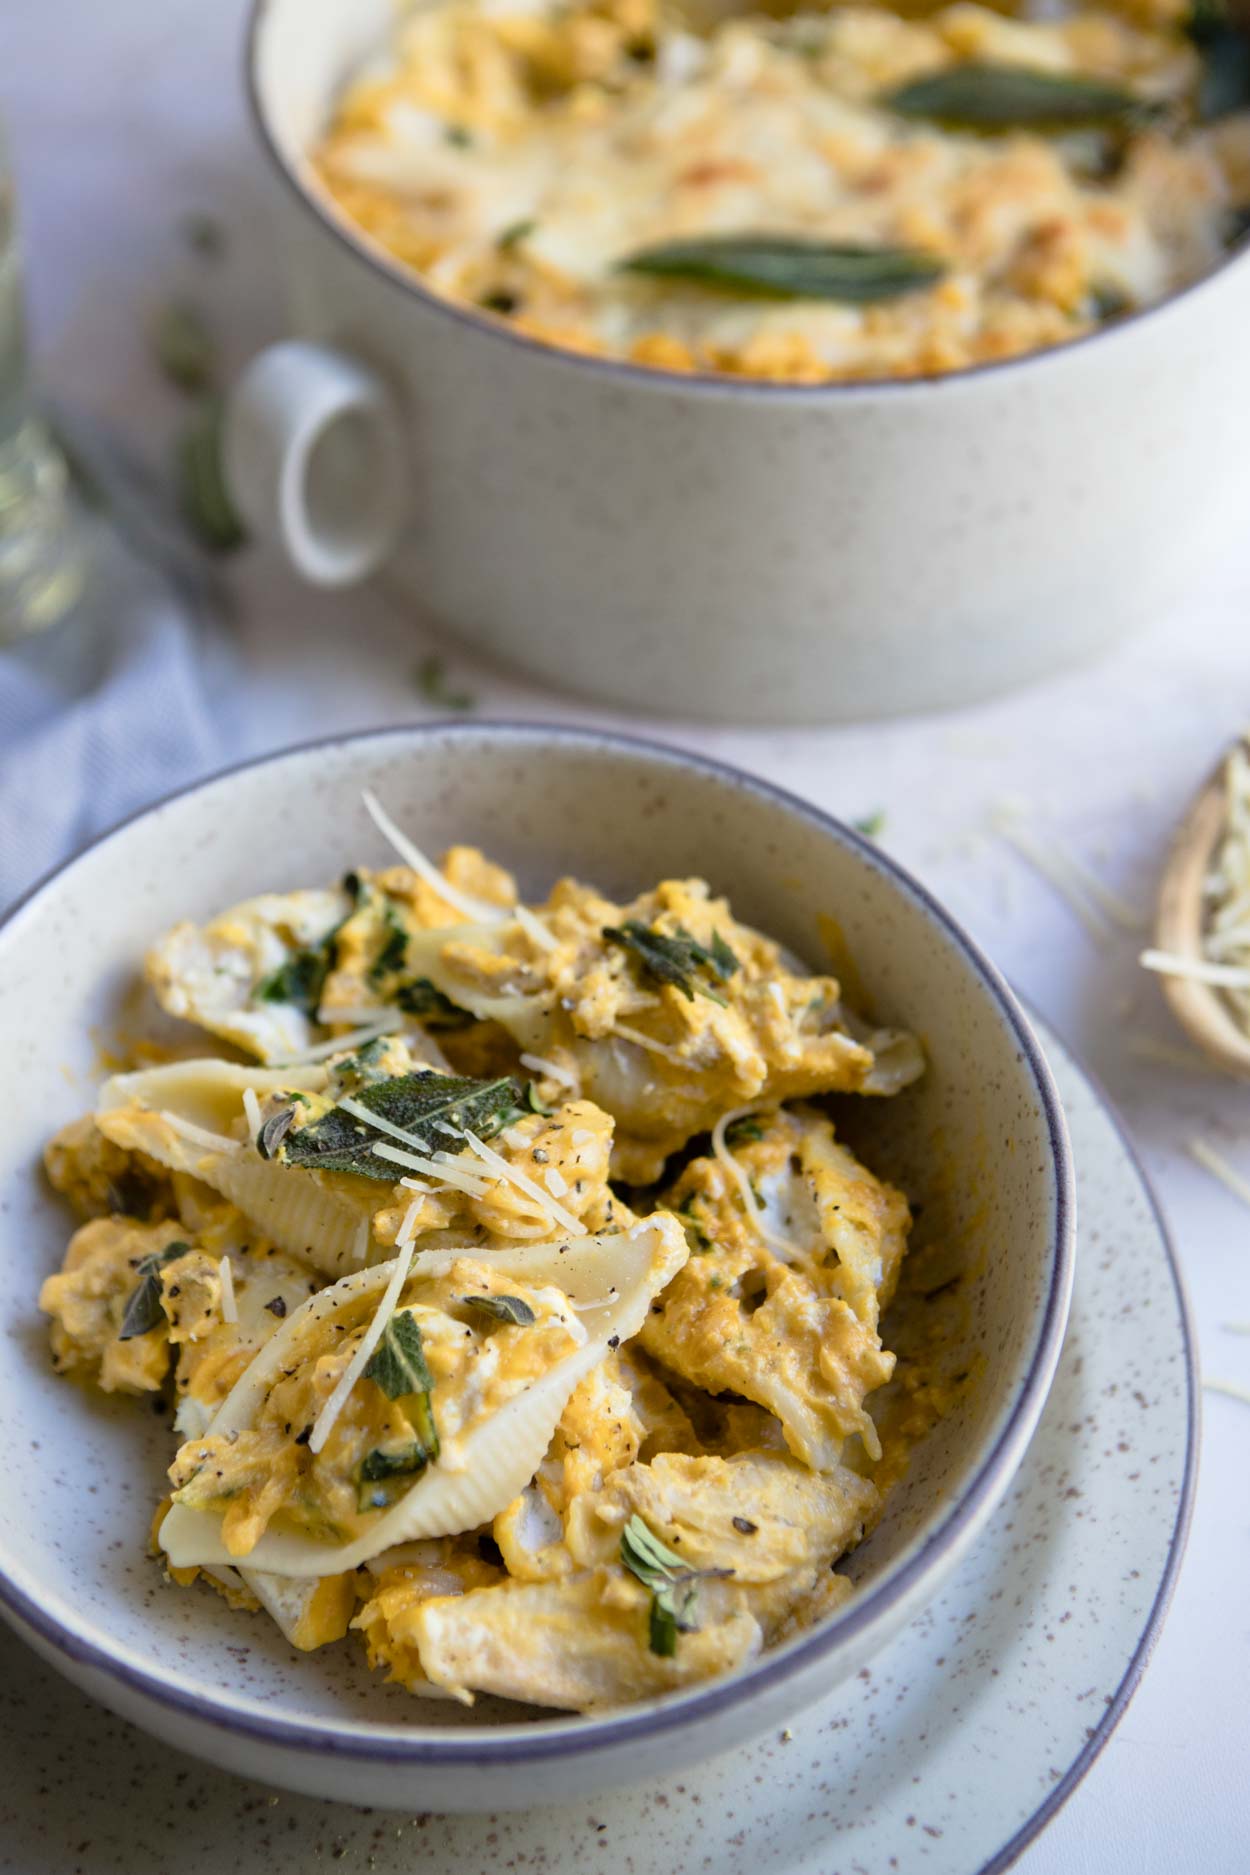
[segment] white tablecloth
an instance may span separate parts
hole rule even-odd
[[[1222,745],[1250,716],[1250,532],[1196,586],[1182,615],[1159,618],[1134,646],[1096,668],[955,716],[835,731],[738,730],[663,724],[654,732],[732,759],[850,816],[886,810],[885,845],[938,891],[1104,1083],[1127,1117],[1169,1213],[1194,1306],[1205,1372],[1250,1385],[1250,1345],[1220,1325],[1250,1318],[1250,1214],[1186,1156],[1186,1140],[1201,1133],[1250,1172],[1250,1090],[1139,1058],[1133,1047],[1143,1034],[1175,1039],[1154,987],[1136,968],[1129,936],[1099,948],[1062,901],[989,828],[995,805],[1020,796],[1044,829],[1130,900],[1146,907],[1173,818]],[[266,193],[244,119],[239,82],[240,0],[7,0],[0,23],[0,99],[17,153],[37,350],[58,393],[160,452],[181,416],[177,398],[155,376],[144,326],[152,306],[181,286],[212,303],[232,363],[282,330],[282,299],[267,233]],[[1250,1866],[1250,1407],[1208,1393],[1200,1488],[1188,1559],[1158,1653],[1117,1734],[1072,1801],[1019,1864],[1030,1875],[1138,1875],[1158,1870],[1240,1875]],[[338,599],[300,589],[277,564],[254,552],[236,566],[234,635],[248,679],[234,735],[243,754],[322,732],[421,717],[427,711],[414,677],[426,641],[419,624],[378,597]],[[619,719],[482,668],[444,643],[449,668],[492,712],[608,722]],[[229,254],[211,273],[188,256],[178,222],[199,207],[218,213],[229,229]]]

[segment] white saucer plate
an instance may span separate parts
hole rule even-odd
[[[1075,1787],[1118,1722],[1148,1660],[1180,1566],[1193,1492],[1197,1435],[1196,1373],[1186,1306],[1165,1229],[1130,1147],[1101,1098],[1054,1037],[1043,1034],[1072,1128],[1080,1224],[1076,1288],[1064,1355],[1044,1418],[1009,1497],[946,1592],[858,1677],[783,1732],[677,1778],[555,1810],[408,1819],[273,1793],[174,1755],[78,1695],[0,1629],[0,1760],[8,1770],[0,1803],[0,1868],[38,1875],[81,1867],[92,1875],[208,1875],[301,1875],[323,1865],[383,1875],[493,1875],[502,1869],[537,1875],[889,1875],[988,1875],[1007,1868]]]

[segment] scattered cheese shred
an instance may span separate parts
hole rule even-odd
[[[319,1413],[308,1441],[309,1450],[315,1455],[322,1450],[354,1386],[372,1355],[394,1310],[409,1272],[414,1254],[412,1244],[408,1243],[399,1251],[392,1274],[387,1284],[377,1310],[348,1365]]]
[[[539,917],[523,904],[518,903],[515,909],[515,920],[538,947],[547,951],[554,951],[557,947],[557,941]]]
[[[471,1131],[465,1129],[465,1137],[472,1150],[501,1177],[505,1179],[534,1200],[545,1214],[563,1230],[575,1236],[580,1235],[582,1228],[578,1220],[518,1167],[512,1165],[486,1145]]]
[[[393,1013],[380,1019],[371,1025],[316,1044],[299,1053],[272,1064],[279,1068],[313,1064],[340,1052],[351,1051],[386,1034],[395,1032],[402,1027],[402,1016]]]
[[[1250,1181],[1202,1138],[1193,1138],[1188,1143],[1188,1150],[1192,1158],[1245,1204],[1250,1207]]]
[[[371,1234],[369,1220],[362,1220],[356,1231],[353,1247],[353,1258],[356,1266],[362,1266],[367,1262],[369,1243]]]
[[[418,1172],[430,1178],[442,1178],[470,1197],[481,1198],[489,1187],[478,1174],[460,1168],[451,1155],[441,1155],[437,1161],[392,1146],[384,1141],[380,1141],[370,1149],[376,1156]]]
[[[1250,989],[1250,968],[1212,961],[1208,959],[1153,949],[1143,950],[1138,960],[1143,967],[1156,973],[1192,979],[1218,987]]]
[[[341,1099],[338,1104],[341,1110],[365,1122],[370,1126],[388,1134],[421,1153],[428,1154],[433,1150],[429,1143],[413,1133],[402,1128],[377,1114],[349,1095]]]
[[[568,1192],[569,1188],[567,1181],[556,1167],[550,1166],[545,1169],[543,1176],[543,1181],[550,1193],[556,1198],[561,1198]]]
[[[770,1229],[745,1171],[728,1147],[726,1136],[727,1128],[735,1122],[753,1115],[759,1110],[755,1107],[748,1105],[730,1111],[720,1116],[712,1129],[711,1140],[714,1155],[740,1193],[746,1213],[762,1239],[789,1254],[793,1254],[795,1246],[788,1240]]]
[[[228,1255],[223,1255],[219,1262],[218,1269],[221,1286],[221,1305],[223,1318],[226,1323],[237,1324],[239,1317],[234,1287],[232,1266]]]
[[[1205,1379],[1203,1383],[1204,1390],[1221,1394],[1250,1405],[1250,1388],[1237,1383],[1210,1379]]]
[[[1050,836],[1044,841],[1022,824],[1021,810],[1013,804],[1004,803],[990,816],[996,832],[1060,893],[1094,940],[1103,946],[1111,939],[1113,926],[1131,932],[1141,932],[1146,922],[1138,910],[1108,887]]]
[[[679,1066],[688,1066],[687,1061],[678,1050],[653,1038],[634,1028],[618,1021],[614,1024],[612,1032],[621,1038],[663,1058]]]
[[[213,1132],[198,1126],[167,1110],[161,1110],[159,1116],[174,1132],[192,1143],[214,1152],[233,1153],[239,1150],[240,1142],[227,1136]]]
[[[548,1078],[575,1089],[579,1086],[579,1079],[576,1073],[547,1058],[529,1053],[522,1053],[519,1058],[521,1065],[542,1078]]]
[[[248,1086],[243,1093],[243,1105],[250,1137],[254,1143],[262,1127],[262,1119],[259,1101],[254,1089]]]
[[[417,1196],[410,1204],[402,1221],[396,1240],[396,1248],[401,1248],[412,1242],[415,1236],[417,1220],[425,1202],[423,1196]]]

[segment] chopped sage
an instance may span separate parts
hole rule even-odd
[[[358,1511],[386,1508],[393,1500],[393,1491],[388,1488],[394,1481],[413,1477],[422,1473],[439,1454],[439,1442],[428,1394],[419,1395],[413,1413],[415,1437],[411,1442],[397,1449],[374,1448],[362,1460],[357,1472]]]
[[[427,978],[421,977],[409,981],[398,988],[391,999],[404,1012],[415,1016],[431,1029],[453,1029],[465,1027],[473,1022],[473,1016],[456,1005]]]
[[[207,550],[224,555],[242,546],[247,536],[226,488],[222,464],[222,434],[223,406],[219,396],[207,396],[200,401],[177,445],[176,473],[180,507],[189,528]]]
[[[496,245],[500,251],[509,251],[524,241],[536,230],[538,223],[534,218],[522,218],[508,225],[497,238]]]
[[[1197,114],[1201,122],[1209,122],[1250,107],[1250,30],[1234,19],[1225,0],[1196,0],[1186,26],[1188,36],[1201,56],[1202,68],[1196,102]]]
[[[690,1001],[697,992],[724,1007],[726,1000],[715,986],[716,981],[727,982],[739,967],[738,959],[718,933],[714,933],[711,949],[705,947],[680,925],[672,936],[659,932],[638,920],[629,920],[621,927],[604,927],[602,934],[608,941],[628,950],[653,980],[675,987]]]
[[[268,1160],[273,1158],[292,1124],[295,1114],[294,1105],[288,1105],[271,1114],[262,1124],[256,1138],[256,1149],[261,1159]]]
[[[174,300],[158,310],[153,322],[152,339],[157,361],[166,377],[179,389],[196,395],[210,389],[216,374],[216,349],[203,318],[195,308],[184,302]]]
[[[932,286],[946,272],[945,263],[935,256],[902,247],[831,243],[791,236],[746,233],[695,237],[661,243],[638,250],[616,263],[619,271],[778,299],[817,299],[856,304],[887,300]]]
[[[526,1107],[533,1113],[545,1117],[550,1117],[555,1110],[544,1103],[538,1091],[536,1083],[532,1080],[527,1083],[524,1098]]]
[[[487,1138],[518,1117],[522,1111],[519,1085],[510,1077],[474,1079],[425,1070],[368,1083],[357,1090],[352,1101],[420,1140],[428,1150],[462,1149],[466,1129]],[[350,1173],[394,1183],[397,1173],[395,1162],[377,1156],[373,1150],[380,1141],[400,1145],[383,1127],[373,1129],[359,1116],[335,1106],[296,1131],[288,1132],[276,1155],[285,1163]]]
[[[118,1337],[122,1341],[141,1336],[154,1330],[163,1321],[161,1270],[166,1264],[188,1253],[191,1247],[187,1242],[179,1240],[168,1244],[163,1251],[145,1256],[137,1266],[139,1281],[127,1300]]]
[[[253,994],[253,1001],[288,1004],[315,1018],[332,958],[329,937],[320,944],[296,950],[280,965],[257,985]]]
[[[951,66],[912,81],[885,95],[881,103],[899,115],[940,123],[948,128],[993,131],[1021,128],[1059,131],[1142,120],[1156,113],[1157,107],[1123,86],[1093,77],[973,60]]]
[[[375,1382],[391,1401],[409,1394],[430,1393],[434,1384],[424,1354],[419,1324],[410,1311],[397,1311],[387,1323],[377,1347],[364,1369],[365,1377]]]
[[[476,708],[476,699],[469,691],[453,689],[448,682],[445,664],[441,657],[431,654],[423,659],[417,669],[416,678],[418,688],[425,699],[434,706],[460,712],[467,712]],[[496,305],[493,310],[508,311],[516,309],[512,295],[495,295],[496,299],[508,299],[508,306]],[[482,303],[487,306],[490,300],[489,295]]]
[[[882,833],[886,824],[886,811],[878,809],[867,815],[852,819],[851,826],[864,837],[875,839]]]
[[[476,1309],[502,1323],[519,1326],[531,1326],[537,1318],[531,1306],[521,1298],[509,1295],[469,1294],[457,1298],[463,1305]]]
[[[629,1517],[621,1536],[620,1559],[623,1565],[652,1592],[649,1626],[650,1651],[662,1656],[672,1656],[676,1651],[678,1633],[697,1631],[698,1581],[733,1575],[732,1569],[690,1569],[682,1558],[663,1544],[636,1512]]]

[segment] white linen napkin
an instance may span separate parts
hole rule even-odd
[[[84,599],[63,622],[0,650],[0,913],[41,875],[133,810],[222,765],[231,755],[229,656],[210,624],[217,589],[210,571],[136,479],[135,468],[76,423],[72,443],[110,522],[84,516],[80,524],[89,568]]]

